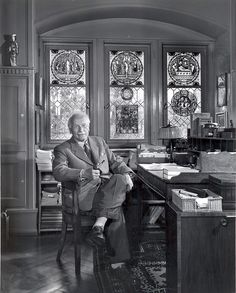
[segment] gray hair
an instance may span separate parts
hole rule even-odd
[[[74,112],[71,116],[68,121],[68,127],[71,132],[72,124],[73,126],[73,122],[76,118],[78,119],[82,119],[89,122],[90,124],[90,120],[89,117],[86,113],[81,111],[76,111],[78,112]]]

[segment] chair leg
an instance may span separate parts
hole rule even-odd
[[[60,241],[59,248],[57,254],[57,259],[56,257],[57,262],[60,262],[61,255],[63,251],[64,246],[66,238],[67,226],[67,225],[63,220],[62,225],[62,229]]]
[[[74,236],[74,247],[75,265],[75,272],[76,276],[80,276],[81,270],[81,248],[80,243],[81,239],[79,223],[75,223],[73,228]]]
[[[74,246],[75,266],[75,273],[77,277],[79,277],[81,272],[81,227],[81,222],[79,206],[78,197],[77,195],[80,193],[80,186],[78,185],[76,185],[76,190],[74,190],[73,195],[73,205],[74,209],[73,214],[73,222],[74,242]]]

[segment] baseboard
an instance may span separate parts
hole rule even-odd
[[[38,210],[36,209],[18,209],[14,208],[16,209],[7,209],[7,213],[9,217],[9,233],[12,234],[31,234],[36,235],[37,233],[37,216]]]

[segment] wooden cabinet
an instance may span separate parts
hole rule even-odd
[[[38,229],[38,233],[49,231],[61,231],[62,222],[61,201],[61,185],[53,178],[52,172],[48,171],[38,171],[37,181],[38,189]]]
[[[9,217],[10,233],[36,233],[37,229],[36,224],[37,216],[35,190],[34,146],[34,71],[31,67],[0,67],[1,81],[1,175],[1,204],[2,210],[7,210]]]
[[[34,153],[34,72],[33,68],[15,66],[17,67],[0,67],[1,81],[1,176],[1,204],[2,210],[7,210],[9,218],[10,233],[37,233],[37,215],[35,189],[35,176]]]
[[[27,115],[26,111],[27,103],[27,78],[22,78],[20,79],[16,76],[2,76],[1,99],[1,152],[2,160],[1,164],[2,176],[1,180],[2,192],[2,204],[4,207],[11,208],[25,207],[27,199],[26,195],[27,151],[27,143],[26,139],[27,133]]]
[[[235,212],[182,212],[172,204],[168,202],[166,210],[167,232],[167,283],[168,293],[174,292],[179,293],[231,293],[235,292]]]

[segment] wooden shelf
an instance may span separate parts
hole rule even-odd
[[[41,184],[48,185],[54,184],[58,184],[58,182],[56,181],[51,180],[45,181],[47,180],[43,180],[42,179]]]
[[[192,136],[188,138],[193,139],[200,139],[213,140],[217,140],[232,141],[236,141],[236,138],[228,138],[214,137],[204,137]]]
[[[236,151],[236,138],[230,138],[210,137],[201,137],[191,136],[193,137],[188,137],[188,142],[190,146],[191,146],[189,151],[194,152],[197,154],[201,151],[216,151],[216,150],[232,152]]]
[[[53,176],[52,171],[44,170],[46,171],[38,171],[37,174],[37,195],[38,217],[38,233],[49,231],[61,231],[62,221],[62,217],[61,204],[47,204],[42,203],[42,193],[47,187],[48,186],[53,186],[57,187],[58,183],[59,182],[55,180]],[[48,180],[43,180],[43,179],[45,175],[49,176]]]
[[[155,205],[155,204],[159,205],[157,204],[165,204],[165,200],[157,200],[149,199],[151,200],[147,199],[145,200],[146,199],[142,200],[142,203],[145,204]]]

